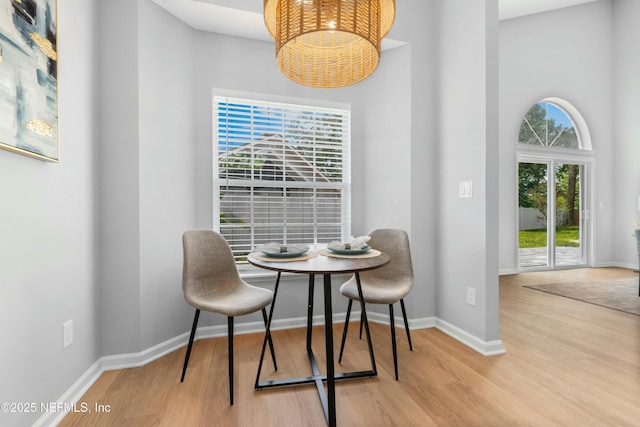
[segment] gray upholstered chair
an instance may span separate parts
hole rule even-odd
[[[360,273],[360,278],[363,296],[365,304],[387,304],[389,308],[395,375],[396,381],[398,378],[397,355],[393,304],[400,301],[407,336],[410,349],[412,352],[412,346],[404,302],[404,298],[413,287],[414,279],[409,239],[406,231],[394,229],[376,229],[369,234],[371,238],[367,244],[373,248],[381,251],[389,255],[391,259],[386,266],[373,270]],[[355,275],[341,286],[340,292],[349,299],[346,319],[343,331],[339,360],[341,362],[347,334],[349,320],[353,301],[359,299]],[[360,330],[360,337],[362,334],[362,319],[361,317]]]
[[[265,324],[267,320],[265,307],[272,302],[273,295],[271,291],[250,285],[240,278],[232,252],[225,238],[215,231],[207,229],[188,230],[183,235],[183,277],[182,284],[185,300],[196,309],[183,367],[181,381],[183,383],[201,310],[222,314],[228,316],[228,353],[230,404],[233,405],[234,366],[233,361],[233,320],[235,316],[245,315],[261,310]],[[271,353],[275,368],[277,370],[276,360],[271,337],[268,336]]]

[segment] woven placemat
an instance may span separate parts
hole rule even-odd
[[[372,258],[381,255],[380,251],[374,249],[370,249],[370,250],[362,254],[356,254],[352,255],[342,254],[333,253],[327,249],[321,249],[319,253],[324,256],[339,258],[348,258],[346,259],[355,258]]]
[[[274,257],[268,256],[260,252],[254,252],[249,254],[250,257],[260,260],[270,262],[285,262],[302,261],[314,258],[318,256],[318,253],[314,251],[308,251],[303,255],[296,257],[288,258],[284,258]]]

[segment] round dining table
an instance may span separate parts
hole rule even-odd
[[[377,372],[359,274],[361,272],[382,267],[390,262],[390,257],[386,254],[372,249],[369,253],[360,255],[348,255],[331,253],[326,249],[322,249],[318,252],[311,251],[298,259],[277,258],[266,256],[261,253],[253,253],[248,256],[248,263],[258,267],[277,272],[273,301],[270,308],[255,384],[255,390],[315,383],[325,414],[329,426],[336,426],[335,380],[351,379],[376,376]],[[282,273],[309,274],[308,290],[307,331],[307,352],[312,372],[312,376],[259,382],[267,342]],[[362,320],[366,335],[371,364],[371,370],[335,374],[333,339],[332,281],[330,277],[335,274],[355,274],[362,313]],[[323,276],[324,300],[326,374],[320,374],[312,348],[312,323],[315,274]],[[323,383],[327,385],[326,393]]]

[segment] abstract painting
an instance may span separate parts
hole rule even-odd
[[[57,0],[0,0],[0,148],[41,159],[55,162],[59,161],[57,72]]]

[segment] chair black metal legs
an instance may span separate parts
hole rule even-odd
[[[390,320],[391,329],[392,345],[394,362],[395,378],[397,381],[398,379],[397,354],[396,344],[395,327],[395,319],[394,315],[393,304],[389,304]],[[409,327],[404,303],[403,299],[400,300],[404,323],[408,341],[411,352],[412,350],[412,344],[411,340]]]
[[[228,362],[230,405],[233,405],[234,385],[234,348],[233,344],[234,330],[234,317],[228,315]],[[200,313],[200,309],[196,309],[186,353],[180,382],[184,381],[185,376],[189,360]],[[268,333],[267,337],[275,369],[277,371],[277,367],[274,348],[270,333]],[[265,307],[262,312],[266,327],[267,317]]]
[[[232,316],[228,316],[228,358],[229,380],[230,405],[233,405],[233,396],[234,374],[234,368],[233,345],[233,327],[234,319]]]
[[[412,348],[412,344],[410,335],[410,331],[404,303],[403,299],[400,300],[402,310],[405,327],[406,332],[409,345],[410,351],[414,350]]]
[[[181,378],[181,382],[183,382],[185,376],[188,363],[190,356],[191,351],[199,317],[200,311],[199,309],[196,309],[193,323],[191,331],[188,345],[185,357],[182,374]]]
[[[395,319],[394,315],[393,304],[389,304],[390,326],[392,342],[392,346],[394,363],[395,379],[398,380],[397,351],[395,329]],[[348,303],[347,312],[342,337],[339,358],[339,363],[341,363],[348,329],[353,300],[349,299]],[[400,301],[403,317],[407,337],[410,349],[412,351],[412,344],[406,311],[403,298]],[[361,315],[360,330],[360,339],[362,332],[362,317]]]
[[[228,352],[229,374],[230,405],[233,405],[233,374],[234,370],[233,355],[233,317],[229,316],[228,319]],[[187,349],[181,378],[181,382],[183,383],[192,348],[194,338],[200,313],[200,309],[196,309],[194,319]]]
[[[344,325],[341,344],[339,356],[339,363],[341,363],[347,334],[350,315],[352,307],[353,300],[349,299],[345,323]],[[362,327],[361,325],[361,329],[362,331]],[[362,321],[361,324],[362,326]]]
[[[390,322],[390,326],[392,342],[392,346],[394,363],[395,379],[398,380],[397,356],[396,342],[395,329],[395,324],[393,308],[393,304],[389,304]]]
[[[229,376],[230,401],[230,405],[233,405],[234,383],[234,367],[233,344],[234,328],[233,324],[234,322],[233,317],[229,316],[228,319],[228,332]],[[270,332],[267,330],[267,338],[270,349],[275,370],[277,371],[277,366],[274,348]],[[262,308],[263,319],[265,323],[265,328],[267,325],[267,318],[266,309]]]

